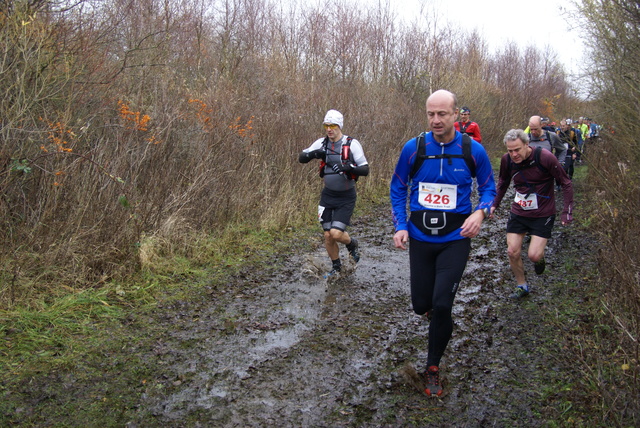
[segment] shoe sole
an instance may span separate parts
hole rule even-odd
[[[525,289],[521,287],[516,287],[516,291],[509,296],[511,299],[518,300],[523,298],[529,295],[531,291]]]
[[[428,379],[426,378],[430,375],[426,374],[425,375],[425,385],[424,392],[427,397],[431,398],[435,398],[439,397],[443,394],[443,390],[442,383],[440,380],[438,383],[429,383]],[[433,391],[435,392],[430,392]]]
[[[438,393],[433,394],[427,391],[427,389],[426,388],[424,392],[427,397],[432,398],[438,398],[442,396],[443,392],[443,390],[442,389],[437,392]]]
[[[355,242],[355,248],[352,250],[348,250],[351,257],[357,265],[360,259],[359,247],[359,243],[357,240],[353,239]],[[355,252],[355,256],[354,254]]]
[[[358,263],[360,259],[360,254],[358,253],[355,257],[354,255],[351,251],[349,252],[351,257],[356,264]]]
[[[513,294],[509,297],[514,300],[518,300],[522,299],[530,294],[528,291],[527,293],[521,294]]]

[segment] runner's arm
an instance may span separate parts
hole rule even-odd
[[[479,202],[475,210],[490,209],[496,196],[496,187],[491,162],[484,147],[478,142],[472,145],[476,166],[476,179],[478,186]]]
[[[313,159],[320,159],[325,160],[326,153],[324,149],[323,144],[324,139],[320,138],[315,141],[312,145],[302,151],[299,155],[299,163],[307,163]]]
[[[510,160],[508,154],[505,154],[501,159],[497,189],[497,192],[493,202],[491,210],[492,215],[498,208],[508,189],[511,182],[511,174],[509,168]]]

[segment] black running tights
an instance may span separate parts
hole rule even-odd
[[[429,328],[429,344],[427,366],[439,365],[441,359],[451,337],[453,329],[452,310],[453,302],[469,256],[471,243],[470,239],[464,239],[439,244],[429,243],[410,239],[410,276],[412,305],[414,310],[418,315],[422,315],[431,310],[432,316]]]

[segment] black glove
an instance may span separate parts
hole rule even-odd
[[[302,151],[299,155],[299,162],[302,163],[308,163],[310,160],[315,159],[320,159],[324,161],[326,157],[326,153],[323,149],[320,149],[309,152]]]
[[[352,170],[355,166],[352,164],[349,163],[345,164],[335,164],[331,167],[335,173],[348,172]]]

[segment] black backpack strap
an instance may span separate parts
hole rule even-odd
[[[342,157],[345,153],[345,151],[341,149],[341,160],[343,164],[348,161],[355,164],[355,163],[350,147],[353,138],[349,136],[346,139],[345,143],[342,144],[342,147],[346,147],[348,148],[346,151],[347,156],[346,158]]]
[[[534,155],[535,164],[541,171],[546,172],[549,170],[543,166],[540,161],[540,158],[542,150],[543,150],[541,146],[539,146],[535,148]]]
[[[540,155],[542,148],[541,146],[537,146],[534,150],[534,159],[537,166],[541,165],[540,164]]]
[[[521,170],[534,166],[535,166],[539,169],[544,172],[548,171],[540,162],[541,153],[543,149],[541,146],[537,146],[533,149],[534,157],[533,161],[531,161],[525,164],[516,164],[511,160],[509,160],[508,171],[510,175],[512,169]]]
[[[476,177],[476,166],[472,156],[471,143],[471,138],[466,134],[462,134],[462,155],[442,155],[426,156],[426,145],[424,141],[425,135],[423,131],[416,139],[416,156],[410,174],[410,178],[414,177],[420,168],[425,159],[438,159],[447,158],[451,164],[451,158],[460,157],[464,158],[465,162],[471,173],[472,177]]]
[[[412,166],[410,173],[410,178],[414,177],[424,161],[426,152],[426,145],[424,141],[425,137],[425,133],[422,131],[416,139],[416,157]]]
[[[346,158],[342,157],[345,155],[345,150],[341,150],[341,161],[343,165],[348,162],[355,165],[355,161],[352,153],[350,147],[353,137],[347,136],[345,143],[343,143],[342,147],[347,147],[346,154]],[[359,176],[352,172],[346,173],[350,179],[357,181]]]
[[[475,162],[472,156],[471,145],[471,137],[467,134],[462,134],[462,144],[463,156],[468,168],[469,168],[472,177],[476,178],[476,167]]]
[[[347,153],[347,159],[342,159],[342,163],[344,164],[347,162],[349,162],[355,165],[356,162],[353,158],[353,153],[351,153],[351,143],[352,137],[347,137],[347,141],[345,141],[342,145],[347,148],[346,155]],[[348,172],[347,175],[350,179],[357,181],[358,181],[359,176],[352,172]],[[341,151],[341,155],[344,155],[346,151],[342,150]]]
[[[352,160],[351,152],[350,148],[351,142],[353,139],[353,138],[349,136],[348,135],[344,144],[343,142],[343,145],[349,147],[349,155],[350,159],[343,159],[343,161],[350,160]]]

